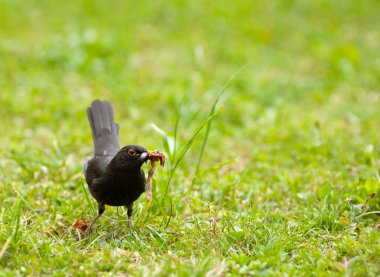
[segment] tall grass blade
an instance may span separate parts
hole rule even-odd
[[[210,129],[211,131],[211,120],[210,122],[207,126],[199,155],[197,161],[195,169],[194,174],[190,188],[188,192],[189,194],[192,190],[194,185],[197,178],[205,149],[208,140]],[[231,83],[241,71],[242,70],[244,69],[245,65],[238,70],[238,71],[234,73],[231,77],[223,86],[220,90],[217,97],[214,102],[210,110],[209,116],[215,113],[216,108],[219,103],[221,98],[224,94],[226,90]]]
[[[163,204],[165,200],[173,177],[176,170],[183,159],[185,155],[194,142],[197,137],[198,137],[202,130],[206,128],[207,126],[215,116],[219,113],[221,109],[219,108],[218,110],[214,111],[214,113],[208,116],[208,118],[194,131],[192,136],[187,143],[181,150],[178,155],[171,169],[169,174],[169,178],[165,189],[164,195],[162,199]]]

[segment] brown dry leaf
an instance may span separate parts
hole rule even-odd
[[[88,227],[87,223],[83,220],[77,219],[72,226],[72,229],[77,230],[78,230],[82,233],[85,232],[85,231]]]

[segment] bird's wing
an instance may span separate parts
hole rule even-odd
[[[96,157],[86,160],[84,164],[84,172],[86,181],[89,186],[92,187],[93,183],[94,180],[103,176],[107,166],[112,159],[112,157],[110,156],[99,156],[101,157]]]

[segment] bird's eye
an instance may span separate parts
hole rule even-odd
[[[136,151],[133,149],[129,149],[128,152],[129,156],[135,156],[136,155]]]

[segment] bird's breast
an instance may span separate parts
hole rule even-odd
[[[116,206],[122,206],[127,204],[133,202],[138,199],[145,190],[146,183],[144,174],[127,174],[119,173],[117,174],[105,175],[104,177],[96,180],[93,185],[90,189],[91,193],[97,201],[103,203],[107,205]]]

